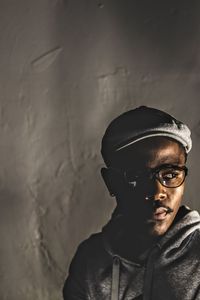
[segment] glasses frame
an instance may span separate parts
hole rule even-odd
[[[127,174],[129,170],[122,170],[111,167],[108,167],[111,169],[121,174],[124,178],[127,183],[134,188],[136,188],[137,184],[137,180],[138,182],[143,176],[147,177],[147,174],[150,180],[157,179],[162,186],[169,188],[176,188],[180,186],[184,183],[185,179],[188,174],[188,168],[185,166],[169,165],[169,164],[167,165],[162,165],[159,167],[154,169],[150,169],[146,171],[140,172],[134,175],[135,179],[136,180],[132,181],[128,180]],[[175,186],[169,186],[164,184],[159,174],[160,171],[166,169],[171,169],[169,168],[176,170],[184,171],[184,174],[183,179],[180,184],[179,184]]]

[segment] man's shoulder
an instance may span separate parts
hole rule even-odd
[[[102,232],[98,232],[91,235],[80,243],[78,249],[83,252],[93,252],[94,249],[101,249],[103,246],[103,241]]]
[[[80,243],[74,256],[71,264],[71,268],[75,270],[80,270],[80,272],[83,272],[83,270],[90,270],[91,274],[97,270],[97,269],[108,266],[112,263],[112,257],[107,251],[104,246],[103,235],[102,233],[95,233],[97,234],[93,234],[88,238]]]
[[[104,243],[103,233],[101,232],[93,234],[86,239],[81,242],[78,247],[76,254],[77,255],[84,257],[86,260],[91,259],[89,260],[93,260],[97,258],[105,256],[110,256],[108,252],[106,251]]]

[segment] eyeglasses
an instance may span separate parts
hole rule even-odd
[[[146,170],[144,172],[140,172],[136,174],[134,170],[119,171],[123,174],[124,178],[128,183],[130,185],[135,188],[140,185],[147,181],[157,179],[164,187],[171,188],[176,188],[182,185],[188,173],[188,170],[186,166],[182,166],[182,167],[174,165],[163,165],[158,168]]]

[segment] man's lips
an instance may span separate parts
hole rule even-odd
[[[162,221],[166,219],[169,214],[173,212],[173,210],[169,207],[160,206],[154,209],[153,217],[153,220],[158,221]]]
[[[153,218],[154,220],[158,220],[162,221],[160,220],[165,220],[165,219],[167,216],[169,212],[170,211],[166,208],[164,207],[160,207],[156,209],[153,214]]]

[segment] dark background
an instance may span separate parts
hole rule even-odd
[[[79,242],[101,228],[108,219],[115,204],[114,199],[109,197],[100,177],[100,169],[103,164],[99,152],[102,135],[111,119],[126,110],[141,105],[147,105],[162,109],[188,124],[193,132],[193,148],[188,163],[190,170],[186,188],[185,202],[193,208],[200,209],[199,190],[200,107],[199,103],[200,81],[200,1],[193,1],[93,0],[0,0],[0,136],[1,140],[0,159],[0,299],[11,300],[61,300],[61,291],[71,259]]]

